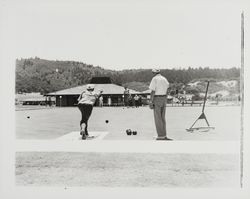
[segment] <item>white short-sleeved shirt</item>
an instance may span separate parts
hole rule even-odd
[[[149,88],[151,91],[155,91],[155,95],[166,95],[167,91],[167,90],[169,87],[169,83],[166,78],[159,74],[158,74],[152,78]]]
[[[94,105],[95,102],[99,95],[95,92],[93,91],[87,91],[89,90],[85,91],[81,94],[81,98],[78,103],[81,104],[89,104]]]

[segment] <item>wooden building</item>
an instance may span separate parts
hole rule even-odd
[[[95,86],[95,91],[103,90],[102,97],[103,95],[103,105],[106,106],[108,102],[108,99],[110,96],[111,100],[111,105],[114,106],[121,106],[123,105],[123,101],[124,87],[111,83],[110,79],[107,77],[95,77],[89,82]],[[86,88],[87,84],[75,87],[54,92],[48,94],[45,96],[55,96],[56,98],[56,106],[76,106],[78,102],[77,100],[79,96]],[[133,90],[129,89],[131,95],[140,94],[140,92]],[[98,104],[98,100],[96,104],[97,106]]]

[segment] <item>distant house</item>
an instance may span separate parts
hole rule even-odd
[[[149,101],[151,93],[151,90],[149,89],[147,90],[146,90],[142,92],[142,96],[146,97],[148,99],[148,103]],[[178,99],[173,97],[169,95],[167,97],[167,103],[170,103],[175,102],[175,99],[179,100]]]
[[[22,105],[46,105],[46,101],[45,98],[29,98],[31,99],[26,99],[22,101]]]
[[[95,77],[91,79],[90,83],[95,85],[95,91],[102,90],[103,90],[102,97],[103,95],[103,106],[107,105],[108,101],[108,97],[111,97],[111,105],[114,106],[119,106],[123,105],[123,101],[124,87],[111,83],[111,81],[109,77]],[[86,88],[87,84],[75,87],[54,92],[48,94],[45,96],[55,96],[56,98],[56,106],[76,106],[78,102],[77,100],[79,96]],[[140,92],[130,89],[130,94],[134,95],[136,94],[140,94]],[[98,102],[95,104],[98,105]]]
[[[48,98],[44,96],[39,93],[17,93],[15,97],[15,104],[30,105],[53,105],[55,103],[55,99],[53,97],[49,99]]]
[[[178,94],[178,98],[183,99],[186,101],[191,101],[194,95],[195,94]]]
[[[184,99],[186,101],[191,101],[193,96],[195,95],[191,94],[178,94],[178,97],[169,95],[167,97],[167,103],[179,103],[182,101],[179,99]],[[143,96],[147,96],[145,97],[150,98],[151,91],[149,88],[148,90],[144,90],[146,91],[141,92]]]

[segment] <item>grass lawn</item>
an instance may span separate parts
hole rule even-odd
[[[53,150],[48,152],[16,152],[16,185],[39,186],[74,186],[95,187],[99,186],[104,187],[164,187],[168,188],[175,187],[239,187],[240,173],[239,154],[215,154],[207,153],[200,154],[164,153],[132,153],[102,152],[53,152]],[[188,133],[185,129],[190,127],[201,113],[201,107],[167,107],[167,113],[166,115],[168,136],[176,140],[199,141],[205,140],[224,141],[239,141],[240,135],[240,106],[226,106],[224,107],[207,107],[205,112],[210,123],[216,129],[210,132]],[[110,140],[152,140],[154,135],[156,135],[153,117],[153,112],[147,107],[133,108],[111,107],[95,107],[89,122],[89,131],[107,131],[110,133],[103,139]],[[58,108],[16,111],[16,139],[55,139],[70,132],[79,130],[80,111],[75,107]],[[127,136],[124,131],[129,128],[138,132],[138,136]]]
[[[200,114],[202,107],[167,107],[167,111],[166,115],[168,136],[176,140],[239,140],[240,136],[240,106],[233,106],[217,107],[206,107],[205,113],[210,123],[210,125],[215,127],[215,130],[210,132],[188,133],[185,129],[190,127]],[[104,138],[111,140],[126,140],[130,139],[135,140],[151,140],[156,134],[152,110],[147,107],[133,108],[111,107],[94,107],[89,123],[89,131],[107,131],[110,133]],[[58,108],[31,110],[16,111],[16,139],[55,139],[70,132],[79,130],[80,112],[77,107],[64,107],[62,108]],[[138,132],[138,136],[127,136],[125,132],[129,128]],[[108,119],[108,123],[104,122]]]
[[[132,154],[124,153],[79,153],[73,152],[69,153],[55,152],[16,152],[16,184],[24,186],[82,186],[89,187],[93,186],[110,187],[164,187],[168,188],[175,187],[228,187],[239,187],[239,160],[238,155],[228,154],[146,154],[136,153]]]

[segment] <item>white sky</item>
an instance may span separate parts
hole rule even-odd
[[[224,1],[195,1],[175,1],[131,0],[127,1],[115,0],[103,1],[99,0],[85,1],[45,1],[11,1],[12,3],[5,4],[5,19],[8,25],[6,30],[14,49],[17,58],[37,57],[53,60],[73,60],[117,70],[131,68],[150,68],[154,67],[167,68],[205,67],[220,68],[240,67],[240,16],[244,7],[237,1],[230,0]]]

